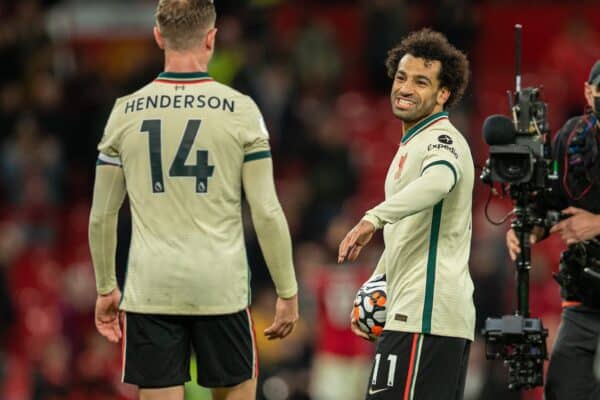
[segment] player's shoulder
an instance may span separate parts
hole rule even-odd
[[[253,115],[260,113],[258,106],[252,97],[232,87],[222,83],[214,81],[212,82],[213,90],[221,95],[231,99],[235,102],[236,106],[236,111],[239,111],[239,115],[242,116],[249,114]]]
[[[234,88],[221,82],[215,81],[211,82],[213,90],[219,92],[246,104],[254,104],[253,99],[249,95],[245,94]]]
[[[440,122],[440,123],[433,126],[433,130],[438,130],[443,131],[455,137],[464,139],[463,135],[458,128],[454,125],[450,119],[445,119],[441,121]]]
[[[126,104],[129,100],[137,98],[145,93],[149,91],[153,83],[151,82],[132,92],[125,94],[121,96],[116,99],[113,108],[113,112],[117,111]]]
[[[450,120],[446,119],[435,125],[430,129],[429,135],[430,141],[435,141],[447,145],[454,145],[463,146],[469,147],[466,139],[462,133],[454,126]]]
[[[143,87],[139,89],[134,92],[118,97],[115,101],[110,112],[108,120],[106,125],[105,132],[110,132],[114,130],[118,126],[124,123],[127,114],[125,111],[126,106],[129,101],[139,96],[143,92],[145,91],[150,84],[148,84]]]
[[[446,154],[451,154],[450,159],[461,160],[461,162],[472,163],[472,156],[470,147],[465,137],[449,120],[444,120],[432,127],[430,129],[427,135],[427,139],[423,143],[423,150],[427,153],[440,151]]]

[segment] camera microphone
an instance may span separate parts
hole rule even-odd
[[[497,115],[492,115],[486,118],[483,125],[483,134],[485,142],[490,146],[497,145],[504,145],[514,143],[517,133],[514,126],[513,121],[509,118],[503,115],[495,114]]]

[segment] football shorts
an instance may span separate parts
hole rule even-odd
[[[389,331],[384,331],[377,344],[376,352],[366,397],[369,400],[463,400],[464,389],[470,345],[470,341],[460,338],[447,337],[424,334]]]
[[[234,386],[258,376],[258,363],[254,329],[249,308],[234,314],[207,316],[187,316],[142,314],[127,312],[125,316],[123,343],[123,382],[136,385],[141,388],[162,388],[182,385],[190,379],[190,358],[193,350],[196,357],[198,369],[197,383],[209,388]]]

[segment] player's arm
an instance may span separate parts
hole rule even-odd
[[[244,189],[251,211],[252,218],[261,249],[271,276],[275,285],[277,295],[284,299],[293,297],[297,292],[297,285],[292,257],[292,243],[287,222],[276,193],[273,177],[273,170],[271,158],[263,158],[263,159],[246,162],[243,168],[243,181]]]
[[[381,229],[387,224],[393,224],[408,216],[432,207],[438,203],[452,191],[462,177],[462,171],[457,160],[460,155],[457,149],[448,145],[441,147],[435,142],[428,146],[421,165],[421,175],[398,192],[374,208],[368,211],[358,224],[351,230],[347,234],[340,244],[338,251],[338,264],[347,259],[351,261],[356,260],[362,249],[370,240],[377,229]],[[437,135],[431,135],[433,139]]]
[[[126,192],[124,173],[120,165],[103,161],[110,158],[101,154],[97,165],[92,204],[89,221],[89,243],[95,274],[97,291],[99,295],[105,295],[117,288],[115,266],[115,260],[117,237],[118,212],[124,200]]]
[[[242,123],[242,132],[240,137],[244,150],[244,161],[242,171],[242,181],[247,200],[250,206],[252,218],[262,252],[279,297],[285,299],[295,296],[297,291],[297,286],[292,258],[292,245],[288,225],[276,193],[273,175],[273,169],[269,143],[269,135],[266,125],[258,107],[250,97],[246,97],[245,101],[241,103],[243,108],[241,113]]]
[[[362,249],[371,239],[375,230],[380,229],[386,224],[392,224],[407,216],[414,214],[428,208],[432,207],[445,197],[454,187],[457,181],[457,176],[450,164],[440,163],[434,163],[424,168],[421,176],[410,183],[400,191],[374,208],[368,211],[358,224],[348,232],[340,244],[338,251],[338,263],[343,263],[347,258],[350,262],[356,260]]]
[[[117,216],[124,199],[126,191],[124,174],[120,154],[120,134],[122,130],[120,118],[122,111],[120,107],[123,99],[117,99],[110,114],[98,147],[99,153],[97,163],[92,205],[89,222],[89,243],[96,279],[97,292],[99,296],[108,294],[117,288],[115,267]]]
[[[276,194],[273,176],[273,170],[270,151],[268,130],[258,107],[250,97],[246,97],[245,101],[241,102],[241,125],[240,138],[244,151],[244,162],[242,170],[242,181],[247,200],[250,206],[252,218],[259,243],[278,296],[273,324],[263,331],[268,339],[284,338],[291,333],[298,318],[297,284],[292,259],[292,245],[288,225]]]
[[[427,146],[421,162],[421,175],[394,195],[367,212],[363,219],[373,225],[375,229],[380,229],[387,224],[392,224],[408,216],[432,207],[446,197],[460,181],[463,173],[459,159],[470,150],[456,144],[444,130],[428,132],[430,142]],[[442,135],[446,137],[444,142],[441,141]]]
[[[118,212],[123,202],[126,191],[125,180],[120,157],[120,134],[121,130],[119,116],[123,114],[120,109],[121,99],[117,99],[111,113],[102,138],[98,146],[100,152],[97,165],[92,205],[89,222],[89,243],[96,279],[97,297],[95,311],[95,324],[100,334],[112,342],[118,342],[122,336],[119,318],[119,306],[121,295],[116,282],[115,259],[117,237],[116,233]]]
[[[297,293],[297,285],[292,256],[292,244],[289,230],[286,219],[277,196],[274,183],[272,162],[270,156],[245,162],[242,173],[243,184],[247,200],[250,206],[252,219],[261,249],[279,298],[276,307],[275,321],[264,333],[270,339],[286,337],[293,329],[294,325],[298,318]]]
[[[95,311],[95,324],[100,334],[116,344],[122,337],[119,318],[119,305],[121,294],[116,283],[115,260],[117,234],[118,212],[123,202],[126,192],[124,174],[121,167],[102,163],[100,158],[96,171],[93,199],[89,223],[89,242],[96,279],[97,297]]]
[[[457,175],[454,168],[449,164],[439,163],[426,167],[421,176],[410,183],[404,188],[393,196],[367,212],[363,219],[373,224],[376,229],[380,229],[386,224],[392,224],[407,216],[414,214],[428,208],[432,207],[448,195],[455,185],[457,179]]]

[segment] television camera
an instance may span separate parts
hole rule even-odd
[[[517,297],[517,309],[513,315],[506,315],[499,318],[487,318],[483,332],[485,338],[487,359],[502,359],[508,368],[508,387],[512,390],[528,389],[543,385],[543,364],[547,357],[546,339],[548,334],[540,318],[531,318],[529,310],[529,272],[531,265],[529,237],[535,226],[549,227],[558,221],[560,214],[554,211],[540,216],[536,206],[552,193],[553,181],[557,180],[557,164],[552,162],[550,146],[550,131],[547,115],[548,107],[541,97],[540,89],[535,87],[521,88],[520,62],[522,26],[517,24],[515,28],[516,38],[516,88],[514,93],[508,92],[511,118],[501,115],[493,115],[484,120],[483,135],[489,147],[489,157],[482,172],[481,180],[492,187],[498,183],[502,188],[503,193],[508,193],[514,204],[512,226],[521,244],[521,252],[516,259]]]

